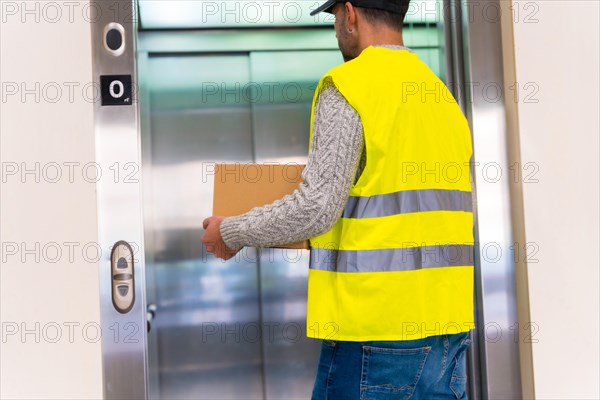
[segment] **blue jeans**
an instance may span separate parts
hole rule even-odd
[[[323,341],[315,385],[313,391],[312,400],[381,400],[418,399],[467,399],[466,390],[466,351],[470,343],[467,333],[434,336],[411,341],[377,341],[369,342]]]

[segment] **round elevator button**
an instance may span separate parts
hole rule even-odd
[[[121,47],[123,43],[123,38],[122,34],[119,30],[115,29],[111,29],[107,32],[106,37],[106,44],[108,48],[114,51],[116,51],[121,48]]]

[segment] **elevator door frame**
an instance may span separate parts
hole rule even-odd
[[[474,153],[471,167],[473,179],[475,254],[475,297],[477,329],[473,331],[472,337],[477,349],[469,355],[469,367],[477,370],[476,378],[479,382],[471,382],[470,389],[474,399],[522,399],[521,370],[519,344],[526,332],[518,324],[515,261],[515,247],[511,215],[508,149],[507,115],[505,107],[502,43],[500,18],[490,19],[485,10],[491,8],[501,11],[500,0],[485,0],[471,4],[458,0],[444,0],[446,18],[456,22],[450,25],[449,35],[452,39],[452,61],[457,95],[471,127]],[[502,88],[500,95],[494,102],[487,98],[484,89],[488,85]],[[504,172],[497,181],[486,176],[486,169],[490,164]],[[485,252],[491,247],[502,250],[502,256],[494,258]]]

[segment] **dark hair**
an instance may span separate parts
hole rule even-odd
[[[370,8],[358,7],[361,13],[369,23],[376,25],[377,24],[383,24],[399,32],[402,31],[405,17],[408,11],[410,0],[402,0],[401,13],[394,13],[389,11]]]

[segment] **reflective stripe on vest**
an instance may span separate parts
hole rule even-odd
[[[318,248],[313,248],[310,257],[310,269],[341,272],[367,272],[402,271],[432,268],[458,266],[473,266],[474,246],[464,245],[440,245],[407,248],[368,250],[333,250]]]
[[[417,56],[409,52],[369,47],[357,58],[331,70],[320,82],[313,104],[312,123],[318,93],[325,81],[330,80],[358,113],[363,124],[367,162],[360,178],[352,187],[343,215],[329,231],[311,240],[307,321],[308,337],[357,341],[380,340],[411,340],[439,334],[463,332],[473,328],[473,213],[469,167],[472,151],[468,123],[453,98],[440,102],[409,96],[422,87],[430,94],[447,89]]]
[[[459,211],[472,212],[472,198],[471,192],[466,192],[454,190],[439,190],[432,189],[428,190],[420,190],[404,191],[388,194],[367,197],[351,196],[348,201],[343,216],[345,218],[368,218],[389,216],[399,214],[426,211]]]

